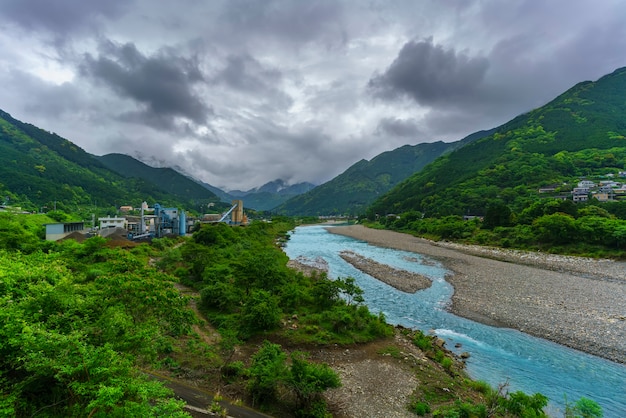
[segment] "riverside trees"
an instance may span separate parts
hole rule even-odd
[[[149,364],[171,347],[169,340],[188,331],[193,318],[186,307],[187,302],[170,286],[172,278],[149,267],[141,249],[134,251],[107,248],[101,239],[95,238],[83,245],[70,241],[48,249],[48,254],[38,250],[28,254],[0,249],[0,416],[183,416],[182,403],[171,398],[171,392],[157,382],[148,380],[136,367],[138,363]]]
[[[621,211],[621,207],[626,207],[626,202],[613,202],[609,204],[590,203],[575,205],[570,201],[551,199],[544,199],[530,205],[519,213],[514,213],[505,205],[492,205],[482,221],[477,218],[465,220],[460,216],[451,215],[439,218],[416,218],[413,211],[392,219],[382,218],[379,222],[389,228],[435,239],[449,239],[462,241],[467,243],[526,249],[539,249],[579,255],[624,257],[626,253],[626,222]]]

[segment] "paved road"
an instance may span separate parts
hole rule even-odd
[[[213,398],[212,394],[199,388],[191,386],[183,382],[161,375],[151,372],[145,372],[150,376],[165,383],[166,386],[174,391],[176,397],[186,402],[189,407],[188,411],[195,417],[214,416],[205,410],[211,405]],[[219,401],[220,405],[226,409],[229,417],[240,418],[271,418],[271,416],[243,406],[234,405],[224,400]]]

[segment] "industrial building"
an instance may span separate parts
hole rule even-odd
[[[208,223],[223,222],[233,225],[248,225],[248,219],[244,212],[242,200],[232,200],[232,207],[224,214],[205,214],[200,220],[187,217],[185,211],[178,208],[166,208],[157,203],[151,208],[145,201],[141,204],[140,216],[110,217],[98,218],[100,235],[108,236],[121,229],[125,231],[129,239],[134,240],[153,238],[160,238],[169,235],[185,236],[192,228],[196,222]],[[46,224],[46,239],[56,241],[76,232],[86,234],[91,231],[85,227],[85,222],[72,222],[68,223],[62,223]]]

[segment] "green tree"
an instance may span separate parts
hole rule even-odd
[[[340,387],[341,383],[339,376],[326,364],[317,364],[309,362],[305,353],[297,351],[291,354],[291,359],[292,363],[288,374],[287,385],[295,393],[298,403],[298,409],[309,410],[315,401],[319,401],[321,393],[329,389]]]
[[[545,215],[538,218],[533,222],[533,229],[539,240],[544,243],[564,244],[570,242],[575,236],[576,232],[576,228],[574,220],[570,215],[559,213],[549,215]]]
[[[264,290],[258,289],[254,289],[245,302],[241,312],[241,327],[244,334],[249,335],[257,332],[275,329],[280,325],[280,320],[282,312],[279,306],[279,301],[278,297]]]
[[[274,399],[277,395],[279,386],[286,378],[288,374],[288,370],[285,363],[287,357],[278,344],[273,344],[266,340],[259,349],[252,357],[252,362],[250,368],[250,378],[248,382],[248,388],[253,400],[253,404],[257,404],[261,401],[268,401]]]
[[[574,405],[572,405],[566,402],[566,406],[565,415],[566,418],[603,418],[603,411],[601,407],[594,401],[585,397],[581,397]]]
[[[509,226],[511,223],[511,219],[512,213],[510,209],[507,205],[502,202],[496,202],[489,204],[484,216],[483,227],[488,229],[492,229],[499,226]]]

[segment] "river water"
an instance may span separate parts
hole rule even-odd
[[[565,397],[572,402],[583,396],[594,400],[601,405],[607,418],[626,418],[626,366],[590,355],[510,329],[487,326],[449,313],[446,309],[453,293],[453,287],[443,279],[447,271],[441,264],[418,254],[374,246],[348,237],[328,233],[324,226],[307,226],[295,228],[284,250],[290,259],[302,258],[313,261],[321,258],[328,263],[330,278],[353,277],[364,292],[365,302],[373,313],[383,312],[389,323],[429,332],[433,330],[440,337],[447,341],[446,346],[457,353],[468,352],[471,356],[467,361],[467,371],[472,378],[485,381],[495,387],[508,381],[510,392],[520,390],[530,394],[541,392],[551,400],[547,411],[552,416],[563,416]],[[338,254],[344,250],[350,250],[363,256],[393,267],[422,274],[430,278],[433,284],[430,288],[411,294],[399,291],[361,272],[342,259]]]

